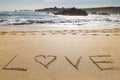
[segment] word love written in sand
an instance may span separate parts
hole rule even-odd
[[[105,70],[119,70],[119,67],[114,67],[116,66],[110,67],[103,67],[99,65],[102,64],[113,64],[114,62],[110,60],[96,60],[96,58],[108,58],[111,56],[109,55],[92,55],[94,56],[89,56],[89,58],[96,67],[102,71]],[[51,55],[46,56],[44,55],[38,55],[34,57],[34,61],[38,63],[44,67],[44,68],[48,69],[48,68],[57,58],[57,56]],[[64,56],[64,58],[71,66],[77,70],[79,70],[79,67],[82,57],[81,55],[79,58],[77,58],[75,63],[72,63],[75,61],[73,61],[66,56]],[[4,70],[8,70],[23,71],[27,71],[27,69],[23,68],[14,67],[12,68],[8,66],[12,63],[12,62],[17,56],[18,55],[14,56],[2,69]]]

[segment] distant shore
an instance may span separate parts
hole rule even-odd
[[[120,7],[97,7],[95,8],[77,8],[75,9],[80,9],[85,10],[88,14],[92,14],[103,15],[112,15],[112,14],[116,15],[120,15]],[[39,9],[35,9],[36,12],[42,12],[55,13],[61,11],[63,11],[65,9],[66,10],[71,8],[63,8],[65,7],[59,8],[55,7],[53,8],[49,8]]]

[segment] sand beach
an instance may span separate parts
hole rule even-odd
[[[1,30],[0,33],[0,80],[120,80],[120,44],[120,29],[118,28],[111,28],[109,29],[89,29],[85,30],[81,29],[73,30],[49,30],[29,31],[21,31]]]
[[[0,80],[120,80],[120,0],[80,0],[0,0]]]

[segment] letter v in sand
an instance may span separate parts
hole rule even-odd
[[[71,59],[67,59],[69,58],[65,56],[65,58],[77,71],[80,63],[80,61],[82,57],[79,57],[77,61],[76,60],[76,64],[74,64],[69,60]]]

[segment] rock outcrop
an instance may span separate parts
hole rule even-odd
[[[87,16],[88,15],[86,11],[81,9],[71,8],[69,9],[64,9],[61,11],[54,13],[56,15],[73,15],[73,16],[75,15],[78,16],[76,15],[81,16]]]

